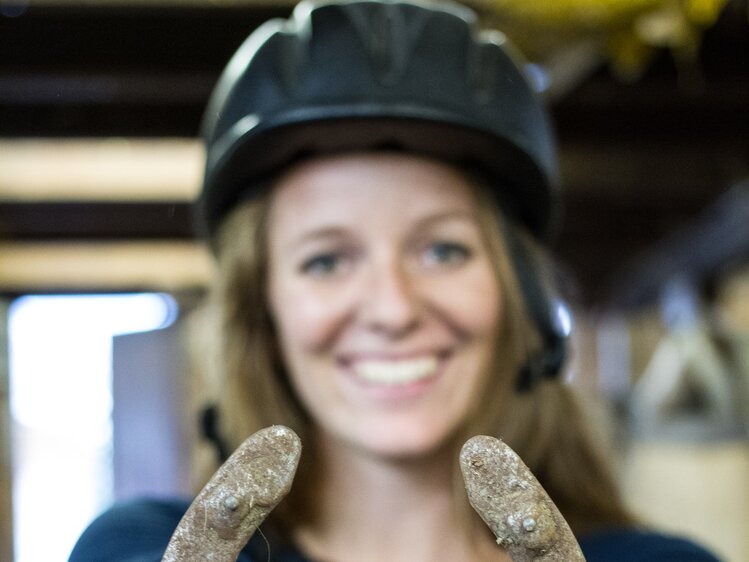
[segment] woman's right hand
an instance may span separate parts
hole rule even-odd
[[[161,562],[235,562],[241,550],[264,519],[290,490],[301,452],[301,442],[292,430],[282,426],[273,426],[261,430],[249,437],[218,470],[192,503],[173,534]]]

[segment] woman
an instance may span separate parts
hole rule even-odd
[[[558,377],[563,361],[565,333],[557,318],[539,243],[553,230],[556,205],[556,150],[546,114],[501,34],[475,31],[473,13],[453,4],[426,5],[381,0],[299,5],[290,21],[273,21],[257,30],[230,61],[206,113],[207,167],[200,205],[206,233],[221,269],[213,295],[221,320],[217,441],[229,451],[258,429],[275,424],[290,426],[301,438],[304,449],[293,487],[263,527],[268,542],[254,536],[240,560],[510,560],[468,505],[458,467],[458,453],[465,440],[476,434],[500,435],[530,466],[576,533],[588,560],[715,560],[687,542],[636,532],[570,389]],[[158,560],[188,503],[146,502],[114,509],[92,524],[70,560]]]

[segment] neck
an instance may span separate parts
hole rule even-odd
[[[461,515],[463,507],[453,491],[453,477],[456,461],[447,450],[414,459],[386,459],[353,449],[324,437],[321,441],[315,502],[316,510],[313,522],[298,530],[296,537],[303,549],[315,559],[327,562],[385,560],[414,562],[443,559],[462,560],[503,560],[487,530]]]

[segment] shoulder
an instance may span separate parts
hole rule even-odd
[[[686,539],[678,537],[634,529],[614,529],[589,534],[580,538],[580,544],[587,561],[594,562],[720,562],[717,557],[698,545]]]
[[[189,500],[163,500],[141,499],[117,505],[109,509],[94,520],[80,537],[71,554],[69,562],[76,562],[159,561],[173,532],[189,505]]]
[[[172,499],[166,500],[140,499],[113,506],[94,520],[80,537],[71,554],[68,562],[160,562],[173,533],[190,504],[188,499]],[[280,562],[307,562],[306,558],[290,542],[273,540],[269,543],[261,533],[256,533],[240,555],[237,562],[248,562],[268,559],[269,551],[273,553],[273,560]]]

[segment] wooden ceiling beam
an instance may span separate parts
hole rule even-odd
[[[204,245],[192,242],[83,242],[58,244],[42,243],[12,243],[2,242],[0,246],[0,293],[6,294],[35,292],[138,291],[181,291],[204,290],[214,274],[214,264]]]

